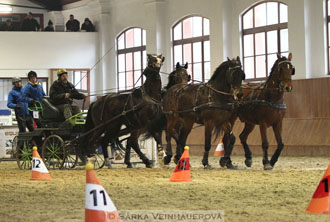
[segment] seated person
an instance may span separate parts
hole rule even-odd
[[[14,31],[14,27],[11,20],[9,19],[7,19],[5,23],[2,25],[1,30],[2,31]]]
[[[69,32],[78,32],[80,27],[80,22],[78,20],[74,19],[74,15],[70,15],[70,19],[67,21],[66,26],[66,31]]]
[[[69,82],[68,81],[68,74],[66,70],[65,69],[61,69],[57,71],[58,79],[59,80],[54,81],[50,88],[50,97],[52,101],[52,102],[63,114],[65,119],[67,119],[74,115],[79,113],[80,111],[79,107],[78,106],[74,106],[72,105],[73,99],[79,99],[77,100],[85,99],[86,96],[84,94],[80,93],[75,89],[74,85]]]
[[[31,12],[30,11],[27,15],[27,17],[23,20],[22,27],[22,31],[38,31],[40,30],[40,26],[36,19],[34,19]]]
[[[50,19],[48,22],[48,26],[44,29],[44,31],[53,32],[54,32],[54,28],[53,23]]]

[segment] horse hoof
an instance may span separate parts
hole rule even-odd
[[[247,167],[251,167],[252,165],[252,159],[245,159],[245,164]]]
[[[130,162],[128,165],[127,163],[127,168],[133,168],[132,164]]]
[[[180,161],[179,160],[175,158],[174,161],[175,165],[176,164]]]
[[[208,170],[212,170],[213,168],[211,165],[207,164],[208,165],[204,165],[204,169]]]
[[[163,160],[164,164],[165,165],[169,165],[169,164],[171,161],[171,156],[165,156]]]
[[[233,170],[237,170],[237,166],[234,166],[231,162],[226,164],[227,169]]]
[[[272,170],[274,168],[269,164],[265,164],[264,166],[264,170]]]
[[[146,164],[146,168],[152,168],[152,164]]]
[[[227,163],[228,159],[227,159],[223,157],[222,156],[219,162],[219,163],[221,167],[225,167]]]

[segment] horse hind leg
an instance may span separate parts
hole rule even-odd
[[[247,167],[251,167],[252,165],[252,153],[250,149],[250,148],[247,143],[247,139],[249,135],[253,130],[255,126],[256,125],[252,124],[245,123],[245,124],[244,128],[242,132],[239,136],[241,143],[244,149],[245,155],[245,164]]]
[[[264,171],[265,170],[272,170],[272,167],[268,159],[268,146],[267,133],[266,131],[267,129],[265,125],[260,125],[260,131],[262,139],[263,158]]]
[[[273,129],[277,143],[278,144],[277,148],[270,161],[271,166],[274,167],[274,166],[278,160],[279,157],[284,147],[284,145],[282,141],[281,133],[282,129],[282,121],[281,123],[274,126],[273,125]]]
[[[140,133],[136,132],[133,132],[130,137],[131,139],[132,148],[133,148],[136,153],[137,153],[139,157],[143,162],[146,166],[148,168],[152,168],[152,164],[148,158],[143,154],[139,146],[138,141],[138,140]]]

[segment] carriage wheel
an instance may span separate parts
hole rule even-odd
[[[93,160],[92,160],[94,167],[94,169],[99,169],[103,168],[105,164],[105,160],[102,152],[102,149],[98,148],[96,148],[95,153],[93,157]]]
[[[65,145],[65,159],[63,164],[62,169],[71,169],[75,167],[77,163],[78,158],[76,152],[75,146],[70,144],[69,145]]]
[[[35,147],[35,142],[32,140],[28,140],[18,141],[18,137],[16,136],[13,141],[13,148],[15,149],[17,162],[19,169],[25,170],[26,169],[30,170],[32,167],[31,160],[32,162],[32,150],[34,145]]]
[[[49,135],[44,141],[42,147],[42,158],[45,164],[48,169],[57,169],[62,168],[63,164],[64,164],[65,154],[65,148],[63,139],[60,136],[56,135]]]

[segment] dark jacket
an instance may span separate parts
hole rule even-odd
[[[28,82],[28,83],[22,90],[24,95],[34,100],[41,102],[42,98],[46,95],[41,85],[39,84],[34,85],[30,82]]]
[[[48,26],[44,29],[44,31],[53,32],[54,32],[54,27]]]
[[[61,80],[57,79],[52,85],[50,89],[50,97],[54,105],[69,104],[67,103],[72,104],[72,99],[84,99],[84,95],[83,94],[78,92],[75,88],[74,85],[69,82],[68,81],[65,85]],[[67,93],[70,93],[70,97],[69,98],[65,98],[65,94]]]
[[[11,91],[9,92],[8,96],[7,107],[15,110],[16,115],[21,116],[29,115],[28,107],[28,103],[32,102],[32,99],[25,96],[22,91],[22,87],[18,88],[17,87],[13,87]],[[20,109],[16,109],[17,107],[18,104],[21,108]]]
[[[81,30],[85,30],[87,32],[94,32],[95,30],[94,25],[91,23],[88,24],[88,25],[84,23],[83,22],[81,29]]]
[[[69,31],[75,32],[79,31],[80,25],[79,21],[75,19],[73,21],[69,20],[66,24],[66,28],[68,32]]]
[[[26,18],[26,20],[25,18],[22,24],[22,31],[38,31],[40,29],[40,25],[38,23],[34,18],[30,19]]]
[[[7,24],[8,23],[4,23],[1,28],[1,31],[14,31],[14,27],[12,23],[9,27]]]

